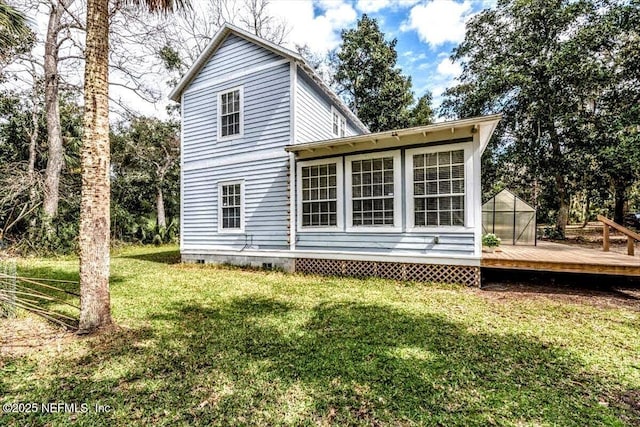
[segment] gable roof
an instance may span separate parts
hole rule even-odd
[[[194,63],[170,93],[169,98],[174,101],[179,102],[182,94],[222,43],[230,34],[234,34],[290,60],[297,64],[302,71],[318,85],[322,92],[332,100],[344,115],[350,119],[363,133],[369,133],[368,129],[360,120],[322,80],[313,69],[300,54],[291,50],[278,45],[239,28],[226,22],[203,51]]]

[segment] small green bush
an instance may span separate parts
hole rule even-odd
[[[502,240],[495,235],[496,234],[490,233],[489,234],[485,234],[482,238],[482,242],[483,246],[490,247],[496,247],[500,246],[501,241]]]

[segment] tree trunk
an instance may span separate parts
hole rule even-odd
[[[623,225],[624,217],[624,208],[626,200],[625,194],[626,192],[626,186],[617,184],[619,185],[614,185],[614,189],[615,193],[614,198],[614,221],[618,224]]]
[[[569,196],[567,192],[566,185],[565,171],[562,166],[563,160],[563,156],[560,143],[560,139],[557,130],[553,124],[553,117],[550,113],[550,119],[551,123],[549,131],[552,151],[553,165],[556,170],[554,179],[555,181],[559,207],[556,222],[556,231],[564,238],[569,216],[569,210],[570,206],[569,201]]]
[[[33,77],[34,81],[32,91],[32,123],[33,129],[30,133],[29,149],[28,172],[30,183],[29,201],[31,205],[35,205],[36,203],[37,190],[35,173],[36,155],[36,146],[39,135],[38,106],[38,96],[36,75],[35,68],[35,64],[32,63]],[[37,221],[37,215],[32,215],[29,228],[29,239],[32,240]]]
[[[584,229],[588,223],[589,219],[590,205],[590,195],[588,191],[586,193],[585,199],[585,203],[582,228],[583,227]]]
[[[166,220],[164,203],[163,196],[162,188],[158,185],[157,192],[156,200],[157,212],[157,224],[159,228],[166,227]]]
[[[81,151],[82,177],[82,186],[79,241],[80,249],[80,283],[81,297],[80,332],[85,333],[94,331],[111,323],[109,285],[109,268],[110,256],[109,252],[110,232],[110,191],[109,172],[110,154],[109,147],[108,70],[109,35],[108,0],[88,0],[87,7],[86,57],[84,94],[85,106],[83,122],[83,143]]]
[[[58,47],[58,39],[61,17],[64,11],[64,1],[62,0],[58,4],[52,3],[49,19],[45,45],[44,69],[45,79],[45,105],[47,128],[48,150],[48,157],[44,180],[44,192],[43,209],[47,223],[52,218],[57,215],[59,202],[59,190],[60,176],[64,161],[64,150],[62,141],[59,108],[59,100]],[[45,227],[50,233],[49,227]]]

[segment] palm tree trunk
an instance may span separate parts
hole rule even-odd
[[[80,332],[87,333],[111,324],[109,285],[110,198],[109,166],[110,162],[108,108],[108,59],[109,45],[108,0],[88,0],[87,6],[86,59],[84,96],[85,102],[83,140],[81,152],[82,176],[82,188],[79,237],[80,253],[80,285],[81,295]]]

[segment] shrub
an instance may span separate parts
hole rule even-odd
[[[494,234],[493,233],[489,233],[482,236],[482,242],[483,246],[490,247],[497,247],[501,244],[501,239],[499,238]]]

